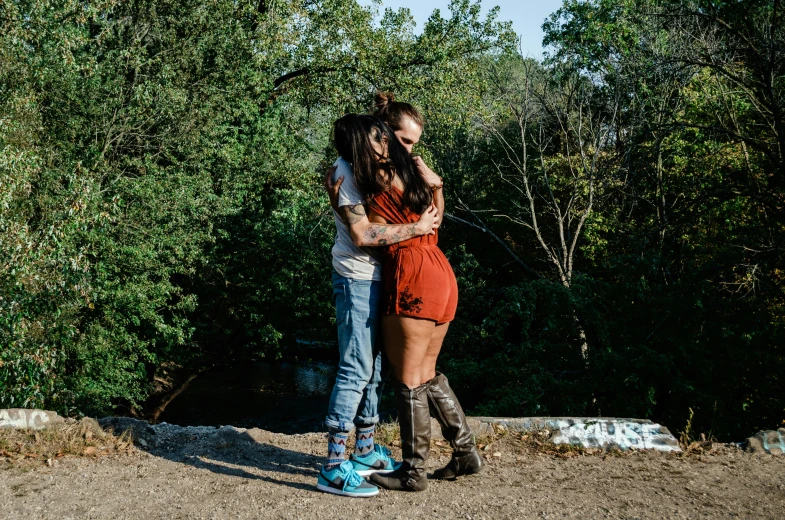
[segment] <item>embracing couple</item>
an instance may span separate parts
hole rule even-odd
[[[458,299],[456,279],[447,259],[437,245],[438,229],[444,211],[443,180],[410,152],[422,134],[424,122],[420,113],[409,103],[396,102],[391,94],[377,93],[374,115],[347,114],[334,123],[334,143],[340,157],[329,171],[326,181],[338,231],[333,249],[333,283],[340,356],[339,366],[325,423],[328,429],[328,460],[319,473],[317,489],[354,498],[378,495],[378,486],[393,490],[424,491],[428,487],[425,465],[430,453],[430,414],[434,415],[454,450],[450,463],[433,473],[430,478],[447,479],[478,472],[483,466],[463,411],[443,374],[436,372],[436,361],[450,323],[454,318]],[[394,462],[388,449],[374,443],[384,354],[393,372],[403,460]],[[346,460],[346,444],[352,430],[356,430],[355,452]]]

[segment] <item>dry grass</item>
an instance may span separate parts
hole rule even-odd
[[[375,432],[375,442],[389,447],[396,446],[400,446],[400,431],[398,421],[386,422],[377,424]]]
[[[513,455],[518,456],[536,454],[564,458],[592,455],[609,455],[608,451],[597,449],[588,449],[581,446],[567,445],[556,445],[549,441],[552,432],[545,430],[523,432],[514,430],[510,430],[499,424],[493,424],[491,430],[482,435],[478,435],[476,439],[477,446],[483,456],[487,460]]]
[[[509,442],[518,452],[536,453],[561,458],[568,458],[580,456],[591,456],[600,455],[604,456],[613,455],[622,455],[625,453],[618,449],[614,449],[606,450],[598,448],[586,448],[580,445],[562,444],[554,444],[549,441],[552,432],[545,430],[540,431],[518,432],[510,436]]]
[[[494,425],[492,431],[485,431],[476,435],[475,441],[478,448],[486,459],[490,459],[498,453],[495,448],[504,439],[508,437],[508,431],[502,426],[498,425]],[[400,430],[397,422],[378,423],[375,434],[375,441],[392,449],[396,456],[400,454]],[[431,451],[432,455],[449,455],[453,452],[450,443],[444,440],[434,440],[431,441]]]
[[[113,432],[102,429],[95,420],[86,418],[79,422],[75,421],[52,425],[40,430],[4,428],[0,428],[0,460],[8,464],[46,464],[51,466],[59,459],[66,456],[76,456],[95,457],[113,454],[128,454],[134,452],[133,441],[129,432],[116,436]]]
[[[566,458],[590,456],[612,457],[630,455],[632,451],[623,451],[618,448],[603,449],[599,448],[586,448],[580,445],[556,444],[549,442],[552,432],[548,430],[541,430],[523,431],[509,430],[502,425],[494,424],[491,431],[476,437],[477,446],[485,458],[489,460],[498,457],[514,455],[520,457],[526,455],[541,455],[559,458]]]

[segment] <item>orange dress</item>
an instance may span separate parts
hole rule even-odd
[[[458,288],[454,273],[445,255],[438,247],[438,230],[436,234],[416,237],[399,243],[380,247],[384,255],[383,272],[383,301],[382,312],[386,315],[401,315],[431,320],[441,324],[454,320],[458,299]],[[369,206],[391,224],[416,223],[421,216],[402,207],[402,193],[396,186],[374,197]]]

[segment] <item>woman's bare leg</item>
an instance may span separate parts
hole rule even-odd
[[[386,352],[396,379],[410,388],[416,388],[430,379],[422,379],[424,367],[436,327],[435,322],[427,320],[398,315],[389,315],[382,318],[382,330]]]
[[[403,459],[402,467],[387,475],[371,474],[371,481],[388,489],[422,491],[428,488],[425,473],[425,462],[429,457],[431,425],[429,412],[431,408],[430,391],[435,375],[435,364],[448,328],[446,324],[438,326],[433,321],[393,315],[382,317],[382,328],[386,352],[396,378],[403,385],[396,385],[396,403],[398,411]]]
[[[449,322],[434,326],[433,333],[426,352],[421,369],[421,380],[424,382],[431,380],[437,375],[435,369],[438,356],[442,347],[443,342],[449,326]]]

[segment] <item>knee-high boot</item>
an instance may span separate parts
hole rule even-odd
[[[403,460],[400,468],[392,473],[382,474],[377,473],[370,475],[369,480],[381,487],[392,490],[415,491],[425,491],[428,487],[425,465],[430,453],[430,418],[427,394],[429,382],[412,389],[401,383],[397,383],[395,393],[400,429]]]
[[[453,479],[460,476],[479,472],[483,466],[482,458],[476,448],[473,434],[468,424],[464,413],[457,398],[450,387],[447,378],[438,371],[436,376],[431,380],[427,390],[428,400],[431,412],[440,424],[444,438],[451,444],[453,451],[451,460],[445,467],[435,471],[430,477],[436,479]]]

